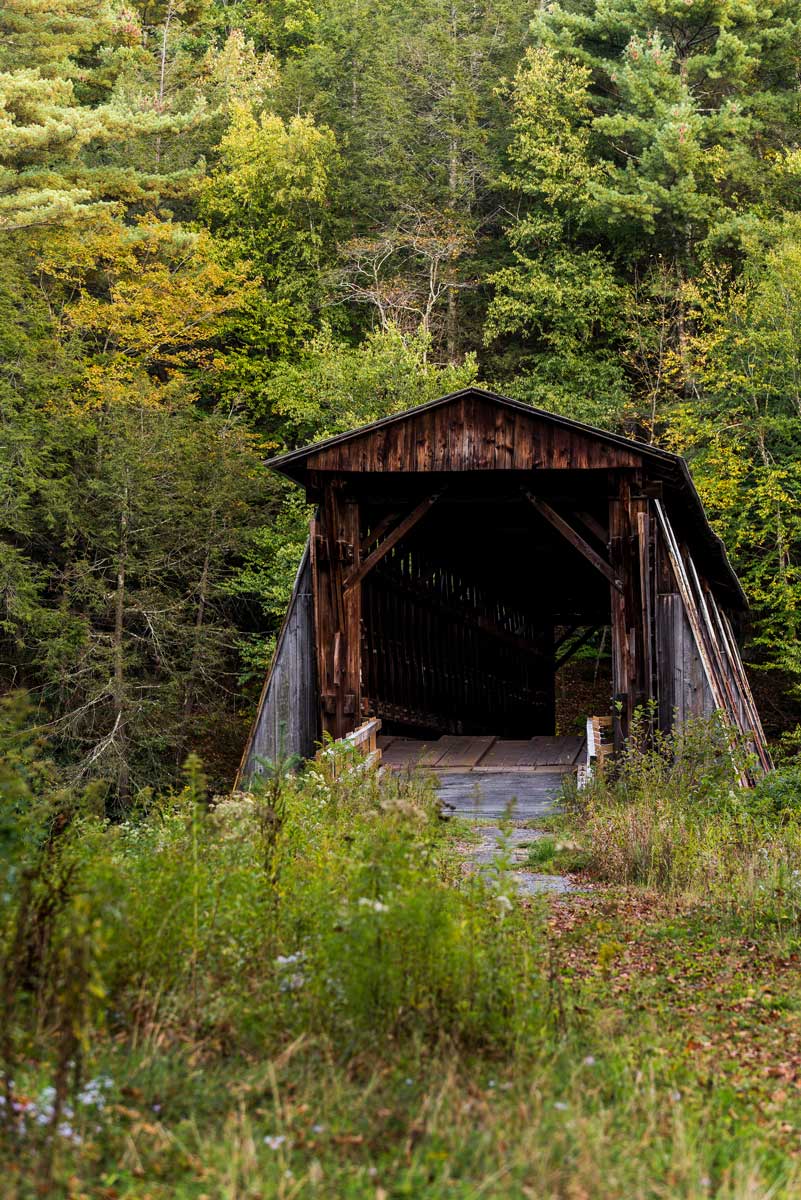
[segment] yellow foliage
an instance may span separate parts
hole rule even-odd
[[[192,233],[180,225],[147,217],[130,226],[105,215],[86,229],[41,239],[37,266],[44,286],[59,300],[60,333],[65,340],[77,338],[85,345],[85,369],[79,386],[69,399],[77,407],[90,408],[131,401],[160,405],[192,400],[188,382],[193,373],[219,371],[223,363],[214,345],[226,317],[241,307],[256,286],[247,276],[247,264],[236,270],[220,263],[212,237],[205,231]]]

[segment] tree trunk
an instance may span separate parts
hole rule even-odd
[[[458,360],[458,329],[457,288],[449,287],[447,291],[446,342],[447,361],[451,364],[456,364]],[[458,195],[458,145],[456,137],[451,137],[449,151],[449,199],[452,211],[455,212]]]
[[[120,537],[116,578],[114,637],[113,644],[113,682],[114,726],[113,740],[118,758],[117,808],[124,813],[130,805],[130,772],[125,687],[124,644],[124,625],[129,522],[129,494],[127,480],[123,490],[119,529]]]
[[[211,548],[211,538],[207,541],[198,589],[198,601],[194,627],[192,653],[187,678],[185,683],[180,735],[178,736],[176,762],[180,766],[185,756],[189,730],[189,725],[194,709],[194,689],[198,671],[202,633],[205,617],[205,608],[208,600]]]

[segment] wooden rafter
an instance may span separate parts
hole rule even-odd
[[[361,542],[361,551],[363,556],[387,532],[400,515],[398,511],[392,511],[383,517],[376,526]]]
[[[434,493],[419,504],[385,536],[383,540],[364,560],[359,566],[348,575],[343,584],[343,591],[347,592],[360,582],[375,566],[419,521],[429,510],[437,500],[440,493]]]
[[[554,510],[551,506],[525,489],[524,494],[538,512],[580,553],[602,574],[603,574],[614,588],[622,592],[623,584],[617,577],[609,563],[588,544],[563,517]]]
[[[585,511],[577,511],[576,515],[580,520],[603,545],[606,545],[608,541],[608,530],[591,514]]]

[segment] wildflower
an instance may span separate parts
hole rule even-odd
[[[276,957],[274,961],[277,966],[284,966],[293,965],[302,961],[303,955],[299,953],[288,955],[280,955]]]
[[[285,1135],[266,1135],[263,1140],[266,1145],[272,1150],[278,1150],[286,1141]]]
[[[583,1060],[583,1064],[587,1066],[595,1066],[596,1060],[594,1056],[590,1054],[586,1056]]]
[[[680,1091],[676,1090],[672,1090],[670,1094],[670,1099],[674,1102],[680,1102],[682,1097]]]
[[[499,895],[494,898],[497,904],[502,913],[510,911],[513,906],[511,901],[506,895]]]
[[[567,1111],[569,1107],[567,1103],[560,1101],[556,1101],[553,1106],[555,1110],[562,1111]]]
[[[320,1134],[324,1132],[326,1128],[324,1124],[318,1124],[320,1123],[312,1125],[312,1131],[316,1134]]]
[[[305,983],[306,979],[304,975],[300,973],[296,973],[291,976],[282,980],[279,985],[279,991],[286,993],[299,990]]]
[[[357,903],[360,907],[367,908],[377,913],[388,912],[388,905],[377,899],[373,899],[366,897],[360,897]]]

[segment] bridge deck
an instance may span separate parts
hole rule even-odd
[[[382,764],[393,769],[422,768],[440,773],[523,774],[546,773],[552,775],[574,770],[584,750],[584,739],[578,736],[540,736],[525,740],[511,740],[485,735],[481,736],[445,736],[428,741],[401,737],[379,737],[378,744],[382,752]]]
[[[507,740],[486,736],[446,736],[430,741],[400,737],[378,737],[383,765],[392,769],[421,769],[429,771],[435,778],[441,800],[452,812],[465,817],[498,819],[509,814],[515,822],[528,822],[552,813],[565,774],[575,770],[584,750],[584,739],[578,736],[536,737],[526,740]]]

